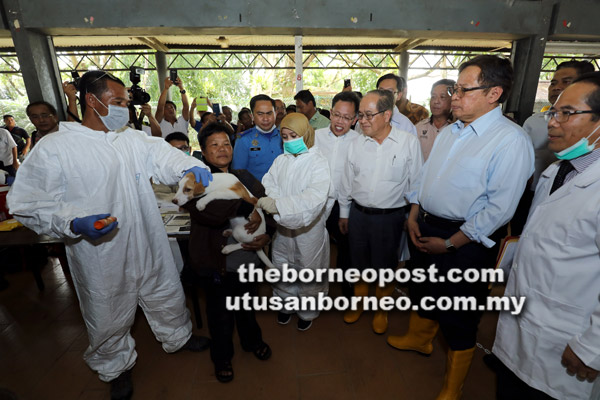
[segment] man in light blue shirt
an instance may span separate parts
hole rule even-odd
[[[445,283],[429,277],[424,283],[412,285],[410,289],[412,304],[420,306],[423,298],[430,296],[435,299],[442,297],[469,296],[476,299],[478,305],[484,305],[488,292],[488,282],[449,282],[446,275],[451,268],[459,270],[493,268],[503,228],[511,218],[533,170],[533,147],[526,133],[520,127],[504,117],[499,105],[507,98],[512,84],[513,70],[508,60],[495,56],[479,56],[460,65],[458,83],[449,89],[452,99],[452,112],[458,121],[443,130],[435,141],[431,154],[423,168],[417,190],[407,195],[412,205],[407,227],[411,241],[411,260],[414,268],[427,268],[433,263],[438,271],[437,278],[445,278]],[[390,336],[387,343],[401,350],[412,350],[427,354],[432,352],[432,341],[439,326],[449,346],[448,362],[444,385],[439,398],[459,398],[471,362],[476,342],[477,328],[482,311],[439,310],[425,311],[421,309],[411,314],[408,334],[402,337]]]

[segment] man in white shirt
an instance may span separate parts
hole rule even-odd
[[[348,149],[351,142],[361,135],[350,128],[356,122],[360,101],[356,93],[347,91],[336,94],[332,100],[331,123],[329,127],[315,130],[315,145],[328,160],[334,191],[331,195],[336,198],[340,187],[343,174],[345,168]],[[335,240],[337,247],[337,254],[336,267],[345,270],[350,267],[350,254],[347,234],[339,232],[339,204],[337,200],[325,225],[331,237]],[[351,284],[347,282],[342,282],[342,294],[348,298],[353,295],[353,289]]]
[[[183,84],[179,76],[174,83],[167,77],[164,82],[164,89],[159,98],[155,117],[159,124],[161,129],[163,138],[173,132],[182,132],[186,134],[188,133],[189,119],[189,105],[185,89],[183,88]],[[177,118],[176,110],[176,106],[174,102],[167,100],[167,94],[170,88],[174,84],[178,87],[181,95],[182,103],[182,115]]]
[[[393,94],[386,90],[376,90],[368,93],[360,102],[358,117],[364,136],[359,137],[351,142],[348,151],[347,162],[338,196],[340,212],[339,226],[342,233],[348,232],[352,267],[362,269],[366,268],[395,270],[397,263],[397,252],[403,233],[407,201],[405,194],[416,189],[415,184],[422,165],[422,154],[416,136],[392,126],[390,122],[395,108]],[[377,311],[372,324],[373,330],[380,335],[387,330],[387,311]],[[362,313],[362,307],[357,310],[348,310],[344,316],[345,323],[355,323]],[[369,287],[365,282],[357,282],[354,286],[354,296],[367,296]],[[376,288],[376,296],[380,298],[392,295],[394,284]]]
[[[18,168],[20,164],[18,160],[17,150],[17,146],[9,131],[0,127],[0,168],[8,173],[8,175],[14,177]]]

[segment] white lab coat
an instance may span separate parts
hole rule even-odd
[[[109,381],[134,365],[136,357],[134,341],[129,332],[138,304],[141,306],[155,335],[167,352],[177,351],[191,336],[191,324],[182,288],[150,181],[151,177],[162,183],[174,185],[188,168],[205,165],[174,148],[160,138],[148,137],[145,133],[128,128],[120,133],[95,131],[76,123],[61,123],[59,131],[48,136],[33,149],[19,169],[18,176],[8,196],[9,209],[16,219],[38,233],[65,239],[68,259],[90,343],[84,355],[86,362],[105,381]],[[70,231],[70,223],[74,218],[109,212],[118,219],[118,227],[110,233],[94,242]]]
[[[501,313],[493,351],[508,368],[529,385],[559,399],[600,399],[600,379],[593,383],[581,382],[568,374],[561,364],[561,356],[567,344],[587,366],[600,371],[600,161],[596,161],[583,172],[572,179],[550,196],[548,194],[558,169],[558,163],[552,164],[541,175],[527,223],[521,236],[504,296],[526,296],[524,309],[518,317],[506,312]]]
[[[278,212],[274,217],[278,225],[273,241],[272,260],[274,265],[281,269],[284,263],[297,270],[308,268],[315,270],[329,268],[329,238],[326,228],[326,221],[335,200],[328,196],[332,191],[330,172],[327,159],[313,146],[309,152],[295,157],[286,153],[278,156],[269,170],[264,176],[262,182],[268,196],[275,199]],[[327,294],[329,281],[325,281],[306,284],[298,282],[294,283],[278,283],[273,285],[273,294],[284,299],[288,297],[314,297],[320,292]],[[315,319],[320,313],[315,310],[298,311],[299,317],[306,321]]]

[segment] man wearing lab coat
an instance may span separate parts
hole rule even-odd
[[[99,376],[102,381],[111,382],[111,398],[130,398],[132,393],[131,370],[136,361],[134,342],[130,332],[138,305],[143,309],[154,335],[168,353],[183,349],[199,351],[208,347],[207,339],[192,335],[190,317],[185,305],[185,298],[150,182],[150,178],[168,185],[174,184],[189,170],[207,182],[211,177],[204,164],[176,149],[160,138],[149,137],[143,132],[124,127],[128,120],[128,94],[122,82],[103,71],[93,71],[85,74],[80,81],[83,123],[61,123],[59,131],[47,137],[32,150],[21,168],[8,198],[9,208],[14,217],[35,232],[65,239],[68,260],[90,343],[84,355],[85,361]],[[93,223],[110,215],[119,220],[97,231]]]
[[[519,316],[505,312],[500,315],[493,351],[504,364],[498,372],[498,399],[526,398],[599,399],[600,386],[596,380],[600,366],[600,124],[600,72],[580,76],[571,86],[567,87],[547,114],[548,122],[549,149],[555,153],[559,161],[549,166],[541,175],[526,225],[521,236],[504,296],[526,296],[524,311]]]

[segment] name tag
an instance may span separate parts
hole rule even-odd
[[[254,147],[250,148],[250,151],[259,151],[262,149],[259,147]]]

